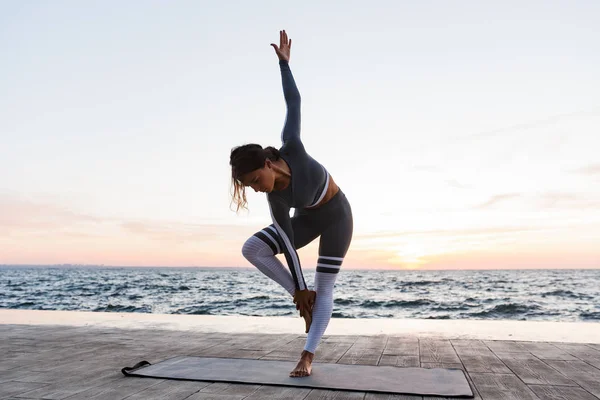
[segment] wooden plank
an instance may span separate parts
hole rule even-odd
[[[495,354],[526,384],[557,385],[576,386],[576,383],[542,361],[530,353],[501,353],[499,352]]]
[[[149,378],[149,382],[144,382],[147,378],[130,378],[124,376],[108,384],[100,384],[78,392],[74,395],[67,398],[70,400],[86,400],[96,398],[121,400],[120,399],[131,399],[136,398],[140,399],[157,398],[149,396],[150,394],[169,393],[180,393],[179,388],[186,397],[198,391],[209,383],[203,382],[188,382],[180,381],[178,386],[175,381],[168,381],[160,379]],[[55,398],[56,394],[51,397]]]
[[[493,341],[487,340],[483,342],[494,352],[501,352],[505,353],[512,352],[529,352],[529,350],[524,347],[520,342],[510,341]]]
[[[255,400],[274,399],[297,400],[301,400],[305,398],[309,394],[312,389],[308,388],[293,387],[275,386],[269,386],[265,385],[260,387],[254,392],[248,396],[243,399],[246,400]]]
[[[419,367],[419,356],[411,356],[389,355],[385,355],[384,353],[381,357],[377,365],[382,366],[386,366],[409,367]]]
[[[577,358],[569,354],[563,350],[557,347],[550,343],[540,342],[521,342],[520,344],[530,352],[538,358],[544,360],[561,360],[570,361],[577,360]]]
[[[401,337],[390,337],[386,343],[383,351],[383,355],[391,355],[406,356],[419,357],[419,340],[415,337],[411,338]]]
[[[482,340],[460,339],[452,339],[450,341],[454,348],[460,347],[475,348],[488,349],[488,347]]]
[[[455,349],[458,355],[468,372],[491,373],[506,373],[510,374],[511,370],[488,348],[479,346],[480,347],[456,347]]]
[[[354,345],[363,345],[367,347],[379,347],[384,348],[389,339],[388,335],[383,335],[379,334],[381,335],[363,336],[365,335],[359,336],[358,335]]]
[[[374,365],[378,365],[380,359],[387,342],[387,337],[375,336],[371,337],[359,337],[357,340],[336,363],[347,364]]]
[[[535,385],[529,385],[529,388],[542,400],[598,400],[598,398],[590,394],[590,393],[579,387],[563,386]]]
[[[377,348],[365,347],[355,344],[349,348],[346,352],[336,363],[343,364],[347,364],[354,365],[358,364],[363,365],[378,365],[381,357],[382,348]]]
[[[545,362],[562,374],[578,384],[589,392],[595,396],[600,398],[600,370],[582,361],[568,361],[548,360]]]
[[[274,351],[259,358],[262,360],[268,360],[289,361],[296,361],[296,362],[300,360],[300,352],[296,351]]]
[[[419,343],[417,337],[389,337],[387,342],[384,348],[380,359],[378,365],[385,366],[412,367],[416,367],[420,366],[419,353]]]
[[[136,393],[126,398],[128,400],[168,399],[185,399],[209,385],[212,383],[208,382],[198,381],[165,380]],[[90,396],[88,397],[81,397],[82,400],[86,400],[94,397]],[[102,398],[110,398],[103,395]],[[76,399],[70,397],[68,400]]]
[[[443,368],[460,369],[464,371],[465,371],[463,364],[459,363],[439,363],[421,362],[420,365],[423,368]]]
[[[304,400],[364,400],[365,394],[364,392],[344,391],[340,391],[317,389],[313,389],[309,394]]]
[[[289,343],[295,340],[298,340],[298,335],[293,334],[291,335],[265,335],[254,340],[242,344],[239,348],[241,350],[252,350],[261,351],[265,350],[268,352],[287,345]]]
[[[306,339],[302,337],[296,337],[296,338],[284,344],[279,346],[274,350],[260,357],[260,359],[265,360],[298,361],[303,350],[305,343]]]
[[[331,363],[335,363],[342,358],[345,353],[349,350],[353,343],[345,342],[327,342],[320,344],[316,351],[314,361],[316,362]]]
[[[538,398],[521,380],[514,375],[510,374],[480,373],[469,374],[481,397],[485,400],[538,400]]]
[[[577,344],[557,343],[555,345],[568,353],[589,364],[599,369],[600,369],[600,350],[597,350],[587,345],[583,344]]]
[[[117,393],[121,389],[125,394],[121,397],[105,397],[108,398],[120,399],[129,395],[137,392],[162,381],[162,379],[146,378],[138,380],[148,382],[132,382],[138,379],[128,379],[125,383],[125,376],[112,370],[111,372],[98,375],[96,378],[84,377],[77,375],[72,375],[69,379],[65,379],[58,383],[51,384],[32,390],[22,393],[20,397],[32,398],[57,399],[63,399],[77,394],[93,388],[114,388],[112,394]]]
[[[32,371],[29,364],[25,363],[21,368],[17,368],[5,373],[1,374],[2,378],[10,378],[6,380],[16,380],[24,382],[32,382],[54,384],[59,383],[65,380],[72,378],[74,371],[81,371],[77,374],[85,379],[87,377],[94,377],[107,371],[107,366],[115,365],[122,366],[131,366],[142,359],[153,360],[143,355],[132,352],[120,352],[122,353],[107,355],[99,355],[95,358],[90,358],[86,360],[74,361],[66,363],[56,362],[57,366],[49,370],[41,372]]]
[[[26,393],[36,389],[42,388],[48,384],[27,382],[11,381],[8,381],[0,383],[0,398],[12,396],[23,395]]]
[[[34,364],[28,364],[28,369],[32,372],[49,372],[63,368],[66,365],[76,365],[80,362],[97,357],[105,352],[109,354],[122,351],[122,347],[107,345],[104,345],[95,347],[91,346],[78,351],[74,350],[65,350],[61,348],[53,348],[55,351],[45,354],[42,359],[38,357]]]
[[[395,394],[373,393],[366,393],[364,400],[422,400],[422,396],[411,395]]]
[[[322,338],[321,342],[324,343],[339,343],[354,344],[358,338],[358,336],[354,335],[324,335]]]
[[[0,382],[8,380],[12,380],[6,378],[5,374],[10,371],[17,370],[25,365],[30,365],[35,363],[35,360],[30,360],[26,357],[21,358],[13,359],[0,359]]]
[[[244,397],[236,395],[217,394],[209,393],[197,392],[184,399],[187,400],[240,400],[244,399]]]
[[[419,340],[420,358],[420,362],[447,363],[462,363],[455,351],[449,340],[438,340],[425,339]]]

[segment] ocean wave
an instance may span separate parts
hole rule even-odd
[[[334,299],[334,304],[338,305],[342,305],[346,306],[356,304],[356,301],[351,299],[341,299],[338,298]]]
[[[184,307],[172,312],[171,314],[179,314],[200,315],[214,315],[211,311],[211,307],[205,306],[192,306],[188,307]]]
[[[132,305],[125,306],[121,305],[113,305],[109,303],[106,307],[97,307],[91,311],[98,312],[131,312],[148,313],[152,313],[151,307],[145,305],[141,307],[137,307]]]
[[[588,299],[586,300],[592,299],[592,296],[591,296],[584,294],[578,294],[573,292],[569,290],[565,290],[559,289],[560,290],[549,291],[551,292],[546,292],[541,294],[542,297],[550,296],[567,297],[577,299]]]
[[[424,280],[422,281],[412,281],[400,282],[399,281],[398,286],[423,286],[436,285],[442,282],[436,281]]]
[[[466,304],[456,305],[446,305],[440,304],[439,306],[433,307],[430,308],[431,311],[463,311],[468,310],[472,308],[478,307],[478,305],[470,305]]]
[[[249,298],[247,299],[251,301],[254,300],[268,300],[272,297],[265,295],[258,295],[260,296],[256,296]]]
[[[268,308],[271,309],[287,309],[291,308],[295,309],[295,305],[290,303],[291,304],[284,304],[276,303],[274,304],[270,304]]]
[[[332,318],[355,318],[349,314],[337,311],[336,311],[332,313]]]
[[[499,316],[504,317],[509,317],[528,313],[536,310],[540,310],[541,307],[537,305],[526,305],[514,303],[503,303],[495,306],[491,309],[473,313],[469,313],[466,315],[473,317],[495,317]]]
[[[580,318],[584,319],[585,320],[600,320],[600,312],[583,312],[579,314]]]
[[[368,300],[361,302],[360,306],[368,309],[371,308],[376,308],[383,307],[387,308],[402,307],[418,307],[430,305],[432,302],[426,299],[419,299],[415,300],[398,300],[382,301]]]

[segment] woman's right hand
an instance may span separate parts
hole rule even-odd
[[[292,43],[292,40],[288,38],[287,34],[284,29],[283,31],[280,31],[280,43],[279,48],[276,44],[272,43],[271,44],[274,48],[279,60],[290,61],[290,51]]]

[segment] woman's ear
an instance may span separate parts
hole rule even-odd
[[[271,160],[267,158],[265,161],[265,167],[269,168],[270,170],[272,167],[272,162]]]

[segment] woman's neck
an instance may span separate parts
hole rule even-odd
[[[281,159],[274,162],[273,163],[275,167],[276,176],[274,186],[274,190],[280,191],[285,189],[290,184],[291,180],[291,171],[285,160]]]

